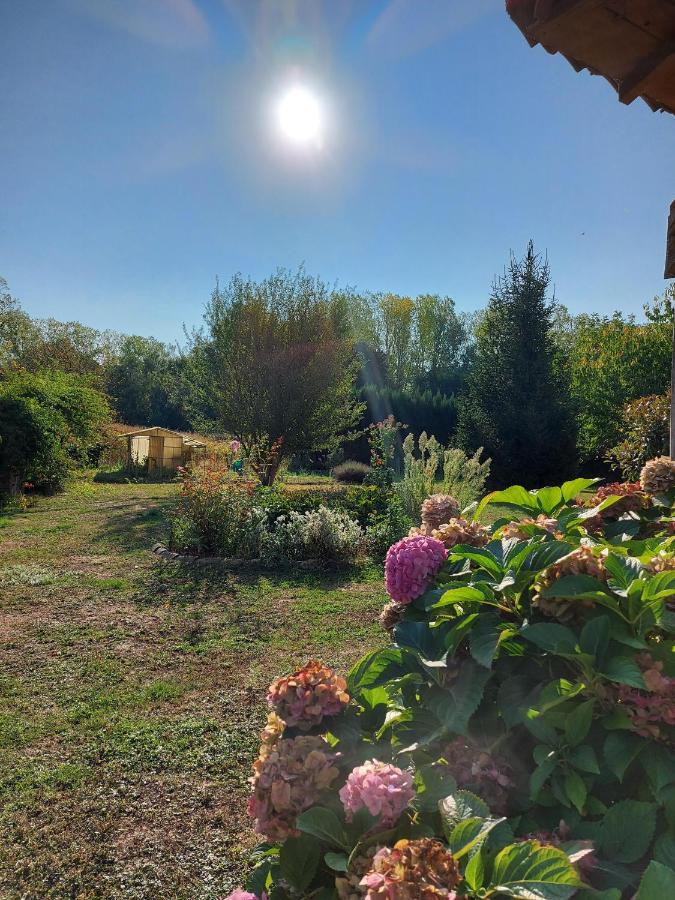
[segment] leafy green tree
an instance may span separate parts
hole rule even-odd
[[[120,421],[130,424],[143,425],[157,425],[177,429],[188,428],[188,423],[181,397],[183,386],[183,361],[159,340],[133,335],[122,338],[116,358],[109,364],[106,374],[106,385]]]
[[[224,290],[217,287],[205,312],[206,332],[194,336],[190,365],[192,383],[198,385],[197,406],[221,428],[239,438],[247,454],[266,455],[274,448],[274,461],[265,469],[262,478],[272,481],[280,460],[293,454],[334,448],[342,435],[356,424],[363,406],[357,402],[354,390],[357,368],[345,297],[301,270],[294,274],[281,270],[259,284],[235,275]]]
[[[666,321],[653,320],[645,324],[636,324],[632,318],[626,319],[618,311],[611,318],[583,314],[574,319],[573,326],[564,343],[565,359],[569,374],[570,388],[578,425],[578,447],[582,459],[588,461],[601,459],[623,436],[623,412],[625,404],[644,396],[665,393],[670,382],[672,326]]]
[[[55,490],[62,486],[71,467],[87,462],[89,450],[101,439],[102,430],[109,420],[109,408],[106,398],[83,378],[60,372],[29,373],[23,369],[7,372],[0,380],[0,493],[16,493],[23,482],[30,481],[36,488]]]
[[[539,486],[558,482],[573,469],[576,461],[574,421],[570,410],[567,384],[556,376],[554,366],[555,349],[552,336],[552,327],[555,304],[548,299],[550,272],[548,263],[535,253],[534,246],[531,241],[523,259],[512,256],[503,276],[496,279],[488,306],[477,330],[474,364],[460,408],[459,437],[464,448],[472,451],[482,446],[492,461],[494,480],[498,483],[516,483]]]

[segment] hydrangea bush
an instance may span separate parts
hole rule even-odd
[[[484,541],[450,544],[419,533],[392,546],[386,562],[386,584],[392,599],[384,617],[393,641],[359,660],[345,680],[317,661],[271,685],[270,715],[252,780],[250,810],[262,839],[246,889],[256,897],[389,900],[516,897],[532,900],[622,900],[664,900],[675,895],[675,543],[672,531],[674,493],[650,493],[653,487],[672,489],[665,461],[659,460],[640,487],[597,492],[587,503],[576,498],[595,484],[586,478],[532,492],[518,486],[487,496],[476,509],[473,525],[490,504],[509,513],[492,524]]]

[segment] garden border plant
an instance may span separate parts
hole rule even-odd
[[[270,711],[253,777],[249,811],[265,841],[257,850],[246,891],[235,891],[231,898],[354,898],[408,900],[413,898],[512,897],[563,900],[569,897],[652,900],[675,896],[675,586],[675,464],[664,458],[646,464],[639,485],[613,485],[598,491],[589,504],[576,499],[596,482],[584,478],[532,492],[518,486],[486,496],[470,521],[457,516],[450,497],[433,499],[419,528],[389,549],[384,578],[392,601],[382,617],[393,642],[358,661],[345,680],[316,660],[270,685]],[[510,512],[487,529],[478,519],[489,505]]]

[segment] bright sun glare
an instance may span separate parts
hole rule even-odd
[[[317,97],[307,88],[300,86],[295,86],[287,91],[281,98],[278,104],[277,111],[278,122],[281,132],[286,139],[298,145],[320,145],[323,127],[323,119],[321,106]]]

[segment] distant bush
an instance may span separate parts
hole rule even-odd
[[[363,541],[363,532],[358,524],[343,511],[338,509],[331,509],[322,505],[317,509],[296,517],[300,539],[304,548],[306,558],[314,558],[324,561],[351,561],[356,557]]]
[[[620,470],[626,481],[634,481],[638,479],[642,468],[647,460],[663,455],[667,455],[669,451],[669,432],[671,392],[665,394],[642,397],[627,404],[623,412],[623,429],[624,439],[607,453],[607,461]]]
[[[33,489],[51,491],[61,489],[72,468],[88,464],[92,448],[96,446],[110,415],[106,398],[90,386],[85,378],[60,372],[29,373],[21,370],[5,374],[0,380],[0,494],[17,494],[24,483],[30,483]]]
[[[331,473],[336,480],[345,483],[361,484],[364,480],[371,470],[367,464],[353,460],[348,460],[334,467]]]

